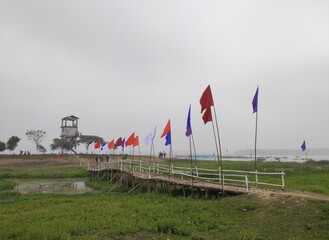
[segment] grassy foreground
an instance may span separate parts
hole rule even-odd
[[[2,192],[0,196],[0,239],[327,239],[329,232],[329,202],[312,201],[281,196],[264,200],[255,195],[249,195],[234,197],[230,197],[218,200],[204,200],[152,194],[121,194],[65,195],[36,194],[24,195],[14,193]]]
[[[64,168],[60,166],[42,166],[36,165],[32,168],[21,166],[16,169],[14,165],[0,170],[0,239],[153,239],[191,239],[195,240],[210,239],[328,239],[329,233],[329,201],[312,200],[298,196],[285,195],[273,193],[266,196],[254,194],[229,197],[218,199],[198,199],[168,196],[164,194],[142,193],[126,194],[124,188],[117,192],[107,192],[112,187],[101,181],[88,181],[88,185],[98,189],[99,193],[77,195],[33,194],[21,194],[11,190],[15,187],[17,177],[21,179],[76,178],[86,178],[87,174],[84,167],[73,166],[69,165]],[[259,163],[259,167],[264,171],[270,171],[284,169],[287,174],[286,179],[287,190],[311,191],[329,195],[328,182],[329,171],[327,163],[309,163],[309,177],[305,164],[291,163]],[[224,162],[226,169],[252,170],[251,162]],[[202,167],[216,166],[214,162],[201,162]],[[188,164],[188,161],[176,161],[175,164],[182,165]]]

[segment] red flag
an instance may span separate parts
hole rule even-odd
[[[133,145],[134,141],[134,131],[127,140],[126,143],[126,147],[132,145]]]
[[[163,132],[160,138],[161,138],[166,135],[171,131],[170,119],[169,119],[165,128],[163,131]]]
[[[202,118],[204,122],[205,125],[206,123],[212,121],[212,116],[211,109],[210,107],[206,109],[202,117]]]
[[[112,141],[108,143],[108,147],[109,149],[113,149],[114,147],[114,138]]]
[[[122,138],[120,138],[122,137],[118,138],[115,144],[116,147],[120,147],[122,143]]]
[[[99,141],[95,143],[94,148],[95,149],[99,149],[101,146],[101,142]]]
[[[140,145],[139,144],[139,139],[137,135],[134,139],[133,147]]]
[[[201,113],[206,109],[207,109],[214,105],[213,100],[211,89],[209,84],[203,93],[200,99],[201,109]]]

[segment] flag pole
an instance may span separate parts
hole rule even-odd
[[[150,153],[149,162],[149,166],[151,166],[152,152],[154,152],[153,147],[153,139],[151,143]],[[154,170],[155,162],[155,158],[153,158],[153,172]]]
[[[195,157],[195,161],[196,167],[198,166],[197,163],[197,157],[195,144],[194,139],[193,133],[192,135],[192,141],[194,152]]]
[[[190,155],[191,171],[191,194],[193,198],[193,178],[194,180],[193,173],[193,163],[192,148],[191,135],[193,135],[192,133],[189,137],[189,141]]]
[[[223,178],[224,180],[223,175],[223,164],[222,157],[221,144],[219,130],[217,116],[215,107],[215,103],[213,106],[214,107],[213,111],[214,110],[215,119],[216,123],[217,133],[218,140],[219,152],[220,170],[221,177],[222,189],[223,194],[224,192],[224,183]]]
[[[153,140],[152,141],[152,145],[153,157],[153,161],[155,165],[155,150]]]
[[[132,162],[132,167],[133,165],[132,169],[133,167],[132,171],[134,172],[134,158],[135,152],[135,148],[133,145],[133,149]],[[131,145],[130,147],[130,152],[131,150]]]
[[[256,113],[255,131],[255,140],[254,157],[255,171],[256,173],[258,169],[257,166],[257,142],[258,120],[258,98],[259,86],[257,86],[256,92],[254,96],[252,101],[253,113],[257,112]],[[257,185],[257,172],[256,174],[256,187]]]
[[[257,137],[258,121],[258,108],[256,114],[256,118],[255,133],[255,143],[254,154],[255,170],[256,172],[257,170]]]
[[[307,149],[305,149],[305,159],[307,167],[307,172],[309,178],[309,167],[307,159]]]
[[[217,155],[218,165],[220,168],[220,166],[219,151],[218,146],[216,134],[214,124],[212,120],[212,125],[214,137],[216,147]]]
[[[152,156],[152,155],[153,141],[152,139],[150,151],[149,164],[150,164]]]
[[[153,152],[153,170],[154,172],[155,166],[155,156],[154,143],[152,139],[151,150],[151,155],[152,155]],[[151,158],[152,156],[151,157],[150,155],[150,160],[151,162]]]
[[[172,143],[170,143],[169,156],[169,188],[170,186],[171,172],[171,165],[172,151]]]

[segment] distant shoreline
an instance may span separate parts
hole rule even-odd
[[[266,156],[262,155],[258,155],[257,158],[258,161],[275,162],[299,162],[301,163],[305,162],[305,156],[301,155],[268,155]],[[244,156],[236,155],[238,156],[230,155],[225,155],[222,157],[224,161],[254,161],[254,157],[252,156]],[[307,158],[308,160],[321,161],[329,161],[329,155],[308,155]],[[216,157],[212,155],[197,155],[197,159],[200,160],[207,160],[209,161],[216,160]],[[186,156],[180,155],[175,156],[179,159],[188,159],[188,157]]]

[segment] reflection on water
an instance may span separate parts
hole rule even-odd
[[[66,194],[79,194],[91,192],[94,192],[94,190],[86,186],[85,182],[83,181],[76,181],[72,180],[58,179],[59,180],[41,181],[23,181],[25,182],[20,181],[16,182],[18,183],[16,187],[15,186],[15,191],[22,193],[43,193]]]
[[[86,191],[87,189],[87,187],[84,181],[76,181],[78,182],[73,182],[72,185],[75,191]]]

